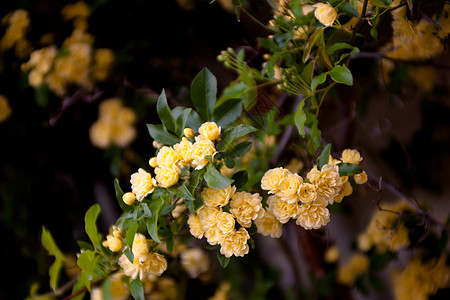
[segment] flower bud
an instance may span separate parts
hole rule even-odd
[[[125,204],[126,203],[127,205],[131,205],[135,202],[136,198],[135,194],[131,192],[128,192],[124,194],[122,198]]]
[[[184,136],[186,136],[188,138],[193,138],[195,136],[195,132],[190,128],[185,128],[183,132]]]
[[[312,6],[316,7],[314,14],[318,21],[322,23],[323,25],[327,27],[332,26],[337,16],[337,9],[328,4],[322,3],[318,3]]]
[[[157,159],[156,157],[152,157],[149,161],[149,165],[154,168],[158,167]]]
[[[209,140],[215,140],[219,138],[220,137],[221,127],[220,127],[214,122],[204,122],[199,129],[199,133],[203,136]]]

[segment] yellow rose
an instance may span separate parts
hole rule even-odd
[[[220,243],[220,242],[226,234],[225,234],[217,227],[217,223],[216,222],[213,226],[206,231],[205,232],[205,236],[207,240],[207,242],[211,245],[216,245]]]
[[[235,220],[232,214],[225,212],[220,212],[217,217],[217,228],[223,232],[225,234],[231,233],[235,228]]]
[[[180,259],[182,267],[185,269],[191,278],[197,278],[201,273],[205,273],[209,268],[209,258],[207,254],[200,248],[189,248],[185,250],[180,254]]]
[[[258,215],[258,218],[255,219],[255,224],[257,228],[257,232],[265,236],[269,236],[269,235],[274,238],[278,238],[281,237],[282,233],[282,225],[272,213],[263,209],[262,209]]]
[[[236,187],[231,185],[223,189],[217,190],[213,188],[209,187],[203,189],[201,193],[201,197],[203,200],[205,205],[213,207],[222,207],[228,204],[230,198],[232,197],[236,190]]]
[[[217,139],[220,137],[221,127],[219,126],[214,122],[204,122],[199,129],[199,134],[212,141]]]
[[[156,176],[155,177],[160,187],[167,188],[174,185],[178,182],[179,178],[179,171],[180,170],[175,167],[170,168],[168,167],[159,167],[155,169],[155,172]]]
[[[281,167],[271,169],[266,172],[261,180],[261,187],[263,190],[267,190],[272,194],[279,192],[279,188],[280,184],[283,179],[287,174],[288,170]]]
[[[335,166],[327,164],[323,166],[321,171],[318,170],[316,166],[307,174],[307,177],[314,186],[317,194],[317,199],[322,201],[326,201],[331,204],[334,203],[334,198],[339,194],[342,184],[342,180],[339,174],[338,166]]]
[[[250,238],[250,236],[245,228],[241,227],[239,230],[235,230],[231,233],[225,236],[224,237],[221,242],[221,246],[220,253],[227,257],[231,257],[232,255],[239,256],[243,256],[249,252],[249,247],[247,242]]]
[[[203,236],[205,232],[201,224],[200,219],[199,217],[191,214],[188,219],[187,223],[188,223],[191,235],[198,239],[201,239]]]
[[[107,239],[105,244],[104,245],[106,244],[109,249],[114,252],[120,251],[122,247],[122,243],[121,239],[118,238],[111,235],[107,235]]]
[[[125,193],[122,197],[122,199],[127,205],[131,205],[135,202],[136,198],[136,195],[130,192]]]
[[[192,157],[193,159],[191,163],[192,167],[196,169],[202,169],[208,162],[207,158],[205,157],[209,156],[213,157],[216,152],[217,152],[215,148],[213,143],[202,135],[195,137],[196,141],[193,145],[192,150]]]
[[[156,182],[154,178],[152,178],[151,174],[147,172],[141,168],[139,168],[138,172],[132,174],[130,179],[132,192],[136,195],[136,200],[140,201],[150,193],[152,193],[156,187]]]
[[[318,21],[320,22],[326,27],[332,26],[337,16],[337,9],[328,4],[320,3],[316,3],[318,4],[313,5],[316,9],[314,10],[314,14]]]
[[[211,228],[215,227],[217,222],[217,218],[220,211],[219,209],[215,207],[211,207],[204,205],[197,211],[197,215],[199,216],[202,228],[206,231],[207,231]]]
[[[341,155],[341,160],[346,163],[359,164],[363,159],[360,154],[357,150],[349,149],[344,149]]]
[[[158,166],[163,167],[171,167],[177,163],[180,160],[180,156],[172,147],[164,146],[158,151],[158,153],[156,158]]]
[[[289,172],[291,171],[286,171],[286,175],[284,177],[281,181],[279,187],[278,186],[279,192],[276,194],[280,197],[285,201],[291,203],[297,202],[298,201],[298,197],[297,193],[300,186],[303,182],[303,179],[297,174]]]
[[[301,184],[298,190],[298,192],[299,200],[303,203],[310,203],[316,200],[317,196],[314,185],[310,183],[305,183],[305,182]]]
[[[303,204],[299,207],[298,216],[296,222],[297,225],[299,225],[308,230],[313,229],[319,229],[327,224],[330,220],[330,215],[329,211],[326,207],[326,203],[320,202],[316,203]]]
[[[360,184],[365,184],[363,183],[367,182],[368,178],[367,174],[364,170],[362,173],[356,174],[355,174],[353,178],[354,178],[355,183]]]
[[[262,197],[257,193],[253,194],[246,192],[236,192],[232,197],[230,204],[230,211],[237,220],[240,225],[244,227],[251,227],[253,219],[254,221],[258,216],[259,211],[262,209]]]
[[[335,202],[340,203],[346,195],[347,196],[352,195],[353,189],[349,181],[347,179],[341,186],[341,188],[339,192],[334,199]]]
[[[149,249],[146,238],[143,234],[137,233],[136,233],[134,237],[133,243],[132,246],[132,251],[135,257],[139,258],[142,254],[144,254],[148,253]]]
[[[181,164],[186,166],[190,164],[192,162],[193,158],[193,145],[187,138],[183,137],[181,142],[174,145],[173,149],[178,153],[180,161]]]
[[[160,276],[167,268],[167,261],[164,256],[158,253],[150,253],[152,254],[148,254],[148,256],[145,262],[146,271],[151,275],[156,276]]]
[[[284,224],[288,222],[291,218],[296,218],[298,214],[299,206],[297,203],[289,203],[284,201],[279,197],[275,195],[269,197],[267,201],[268,207],[268,211],[269,211],[277,218],[280,223]]]

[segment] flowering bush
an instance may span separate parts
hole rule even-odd
[[[93,42],[102,38],[99,25],[92,16],[112,4],[77,1],[57,8],[68,28],[69,35],[31,37],[35,14],[20,8],[4,16],[0,46],[3,77],[20,73],[21,87],[41,109],[51,110],[55,100],[60,111],[44,123],[57,129],[57,121],[79,98],[86,104],[98,102],[98,111],[75,115],[73,120],[90,119],[83,127],[82,138],[111,161],[107,173],[116,203],[108,202],[106,191],[96,188],[96,203],[90,203],[84,217],[84,237],[78,238],[77,250],[67,251],[60,238],[44,225],[40,233],[40,242],[51,258],[47,263],[50,292],[43,294],[38,283],[31,285],[28,299],[84,299],[182,299],[186,298],[207,299],[320,299],[370,296],[399,299],[445,297],[450,285],[449,238],[449,213],[444,209],[433,212],[430,197],[420,188],[439,180],[423,165],[442,166],[446,157],[448,127],[440,124],[439,113],[435,111],[431,121],[424,115],[420,122],[408,115],[406,124],[423,123],[428,131],[401,139],[393,128],[401,127],[395,115],[389,115],[400,102],[405,106],[410,98],[418,98],[425,109],[434,102],[444,103],[447,90],[444,55],[448,45],[450,3],[446,1],[382,0],[345,0],[324,2],[312,0],[271,1],[232,1],[178,1],[170,3],[191,17],[199,7],[218,11],[251,26],[257,36],[254,43],[225,48],[210,69],[197,61],[199,72],[183,77],[176,62],[140,57],[136,64],[169,65],[178,78],[171,84],[149,88],[145,78],[141,87],[136,75],[127,76],[128,65],[146,44],[133,48],[139,38],[110,48]],[[0,125],[11,131],[22,121],[16,91],[3,88],[0,92]],[[0,189],[2,196],[12,194],[6,187],[14,183],[22,188],[28,182],[5,161],[4,173],[12,176]],[[423,153],[411,146],[424,141],[430,142]],[[101,171],[92,163],[87,180]],[[433,121],[439,124],[439,129],[426,127]],[[424,193],[425,202],[411,195]],[[90,23],[98,24],[92,30],[96,37],[88,31]],[[9,205],[0,218],[7,220]],[[381,101],[393,106],[377,108]],[[139,142],[144,151],[134,151]],[[381,139],[389,131],[391,140]]]

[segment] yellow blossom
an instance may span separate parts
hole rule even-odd
[[[8,100],[5,96],[1,95],[0,96],[0,122],[3,122],[7,120],[10,116],[12,112],[12,110],[9,104]]]
[[[257,193],[252,194],[247,192],[236,192],[232,197],[230,204],[230,211],[237,220],[240,225],[248,228],[252,226],[252,221],[256,219],[260,210],[262,209],[262,197]]]
[[[188,223],[191,235],[198,239],[201,239],[203,236],[205,232],[201,224],[200,218],[197,216],[190,214],[187,223]]]
[[[192,162],[193,158],[193,144],[185,137],[183,137],[181,142],[174,145],[173,148],[178,154],[180,161],[179,161],[182,165],[187,166]]]
[[[262,208],[259,213],[257,218],[254,221],[257,228],[257,232],[265,236],[269,236],[269,235],[273,238],[277,238],[281,237],[282,233],[282,225],[272,213]]]
[[[210,140],[215,140],[219,138],[220,137],[221,127],[219,126],[214,122],[205,122],[200,126],[199,131],[200,135],[201,135]]]
[[[207,240],[207,242],[211,245],[215,245],[219,244],[226,234],[220,230],[217,226],[217,221],[214,225],[207,230],[205,232],[205,236]]]
[[[299,200],[303,203],[310,203],[316,200],[317,196],[317,194],[315,188],[313,184],[304,182],[304,183],[301,184],[298,190],[298,196]]]
[[[342,184],[342,179],[340,178],[339,171],[338,167],[327,164],[322,167],[320,172],[315,165],[306,176],[314,186],[317,194],[317,199],[321,201],[325,201],[331,204],[334,202],[334,198],[338,195]]]
[[[353,189],[349,181],[348,182],[348,178],[346,178],[346,180],[342,182],[341,188],[339,192],[334,199],[334,200],[336,203],[340,203],[343,199],[343,198],[352,194],[353,193]],[[341,178],[342,180],[342,177]]]
[[[296,218],[298,215],[299,209],[299,205],[296,203],[288,203],[284,201],[279,197],[275,195],[271,195],[273,196],[269,196],[268,201],[267,199],[268,211],[269,211],[275,216],[280,223],[284,224],[288,222],[291,218]]]
[[[122,247],[122,243],[121,239],[112,235],[108,235],[107,234],[106,239],[102,244],[104,247],[108,247],[111,251],[116,252],[120,251]]]
[[[123,272],[118,272],[109,277],[111,284],[109,288],[109,292],[111,293],[112,299],[117,300],[124,300],[128,299],[130,293],[125,281],[123,279],[124,275]]]
[[[313,229],[319,229],[327,224],[330,220],[330,215],[329,211],[326,207],[326,203],[322,202],[317,202],[313,203],[309,203],[300,205],[298,212],[298,216],[296,222],[297,225],[299,225],[308,230]]]
[[[227,281],[223,281],[218,288],[212,296],[207,299],[210,300],[227,300],[229,299],[228,295],[230,288],[231,290],[231,284]],[[231,4],[231,1],[230,2]]]
[[[202,169],[208,163],[207,156],[211,156],[211,159],[217,151],[216,150],[212,141],[206,138],[202,135],[200,135],[195,138],[196,142],[193,144],[192,151],[192,155],[193,161],[192,159],[191,165],[196,169]]]
[[[155,169],[155,172],[156,176],[155,177],[160,187],[167,188],[174,185],[178,182],[180,170],[177,167],[173,166],[172,168],[168,167],[159,167]]]
[[[130,192],[125,193],[122,197],[122,199],[127,205],[131,205],[135,202],[136,198],[136,195]]]
[[[268,190],[270,194],[274,194],[280,191],[279,188],[281,182],[288,172],[288,170],[281,167],[271,169],[266,172],[261,180],[261,188],[264,190]]]
[[[334,263],[338,262],[340,254],[340,253],[339,249],[335,246],[331,246],[326,249],[324,256],[324,260],[328,263]]]
[[[360,184],[365,184],[363,183],[367,182],[368,178],[367,173],[364,171],[358,174],[356,174],[353,176],[355,183]]]
[[[202,273],[208,271],[210,263],[208,255],[200,248],[189,248],[181,252],[180,257],[181,265],[187,272],[191,278],[196,278]]]
[[[158,167],[157,160],[157,158],[156,157],[152,157],[149,161],[149,165],[154,168]]]
[[[322,3],[316,3],[318,4],[313,5],[316,9],[314,10],[314,14],[318,21],[320,22],[326,27],[332,26],[337,16],[337,9],[328,4]]]
[[[227,234],[232,232],[235,228],[235,220],[232,214],[222,211],[217,215],[217,222],[216,224],[218,229],[222,231],[223,234]]]
[[[76,1],[78,2],[68,4],[64,6],[61,12],[61,13],[66,20],[70,20],[78,18],[85,18],[89,17],[90,13],[90,9],[88,5],[83,1]]]
[[[220,243],[221,246],[220,251],[221,254],[227,257],[231,257],[233,255],[242,257],[249,252],[249,247],[247,242],[250,238],[250,236],[245,228],[241,227],[239,230],[235,230],[231,233],[223,237]]]
[[[302,177],[295,173],[291,173],[290,171],[286,170],[286,174],[285,175],[281,181],[278,187],[279,191],[276,194],[285,201],[291,203],[298,202],[298,190],[303,181]]]
[[[218,215],[221,211],[217,208],[204,205],[197,211],[197,214],[200,219],[201,224],[202,228],[206,231],[212,228],[216,227],[217,219]]]
[[[359,152],[357,150],[351,149],[346,149],[342,151],[341,158],[342,162],[346,163],[359,164],[363,159]]]
[[[354,253],[351,257],[343,266],[339,266],[338,270],[337,279],[339,283],[347,285],[351,285],[355,281],[357,277],[366,272],[369,268],[369,264],[370,262],[367,256],[361,253]]]
[[[213,207],[222,207],[228,204],[230,199],[234,194],[236,190],[236,187],[231,185],[227,187],[226,188],[217,190],[211,187],[207,187],[202,190],[201,195],[202,198],[205,204],[205,205]]]
[[[132,174],[130,179],[132,192],[136,195],[136,200],[141,201],[149,194],[153,192],[156,187],[156,182],[154,178],[152,178],[151,174],[147,172],[143,169],[139,167],[138,172]]]
[[[132,251],[135,257],[139,257],[143,254],[147,254],[149,250],[149,249],[146,237],[142,234],[138,233],[136,233],[134,237],[132,247]]]
[[[188,138],[194,138],[195,134],[194,130],[190,128],[185,128],[183,132],[184,136]]]
[[[180,156],[172,147],[166,146],[161,147],[159,150],[156,158],[158,166],[163,167],[167,167],[171,168],[172,166],[178,164],[176,163],[180,160]]]

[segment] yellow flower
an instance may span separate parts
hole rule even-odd
[[[138,233],[136,233],[134,237],[133,243],[132,246],[132,251],[135,257],[139,257],[140,255],[148,253],[149,249],[146,237],[142,234]]]
[[[266,172],[261,180],[261,188],[264,190],[268,190],[270,194],[274,194],[280,191],[279,188],[281,182],[288,172],[288,170],[281,167],[271,169]]]
[[[205,232],[201,224],[200,219],[199,217],[194,215],[190,214],[187,223],[188,223],[191,235],[198,239],[201,239],[203,236]]]
[[[190,128],[185,128],[183,132],[184,136],[188,138],[194,138],[195,134],[194,130]]]
[[[338,282],[342,284],[349,285],[353,284],[353,283],[357,277],[366,272],[369,268],[369,264],[370,262],[367,256],[361,253],[356,253],[352,255],[349,261],[348,261],[343,265],[338,268],[338,272],[337,277]]]
[[[77,2],[65,5],[62,10],[61,13],[63,16],[65,20],[70,20],[78,18],[85,18],[89,17],[90,13],[90,9],[88,5],[83,1],[77,1]]]
[[[118,272],[111,276],[110,277],[111,284],[109,288],[110,294],[111,292],[112,299],[119,300],[124,300],[128,299],[129,295],[129,290],[124,280],[123,279],[124,275],[123,272]]]
[[[317,196],[314,185],[313,184],[304,182],[304,183],[301,184],[298,190],[298,194],[299,200],[303,203],[310,203],[316,200]]]
[[[320,22],[326,27],[332,26],[337,16],[337,9],[328,4],[320,3],[316,3],[318,4],[313,5],[316,9],[314,10],[314,14],[318,21]]]
[[[252,194],[247,192],[236,192],[232,197],[230,204],[230,211],[237,220],[240,225],[248,228],[252,226],[252,221],[256,219],[260,210],[262,209],[262,197],[257,193]]]
[[[200,126],[199,131],[200,135],[201,135],[208,139],[212,141],[217,139],[220,137],[221,127],[219,126],[214,122],[205,122]]]
[[[158,167],[157,161],[156,157],[152,157],[151,159],[150,157],[149,164],[150,166],[154,168]]]
[[[131,192],[129,192],[125,193],[122,197],[122,199],[127,205],[131,205],[135,202],[136,198],[136,195]]]
[[[217,216],[217,228],[222,231],[223,234],[227,234],[232,232],[235,228],[235,220],[232,214],[225,212],[221,211]]]
[[[174,185],[178,182],[180,170],[176,167],[175,166],[171,168],[167,167],[159,167],[155,169],[155,173],[156,175],[155,177],[160,187],[167,188]]]
[[[279,192],[276,194],[285,201],[291,203],[298,202],[298,193],[297,193],[300,186],[303,182],[303,179],[297,174],[289,172],[291,171],[286,171],[285,175],[281,181],[279,187],[278,186]]]
[[[342,179],[340,178],[338,166],[333,166],[327,164],[323,166],[320,172],[315,165],[306,176],[314,186],[317,194],[317,200],[325,201],[331,204],[334,202],[334,198],[338,195],[342,184]]]
[[[145,270],[151,275],[156,276],[160,276],[167,268],[167,261],[164,256],[156,252],[154,253],[147,254],[146,264],[147,269]]]
[[[156,158],[158,166],[171,168],[173,166],[177,164],[181,157],[180,156],[172,147],[166,146],[161,147],[159,150]]]
[[[296,218],[298,215],[299,209],[299,205],[296,203],[288,203],[284,201],[279,197],[275,195],[271,195],[273,196],[269,196],[268,201],[267,199],[268,211],[269,211],[275,216],[280,223],[284,224],[288,222],[291,218]]]
[[[342,151],[341,158],[342,162],[346,163],[359,164],[363,159],[359,152],[357,150],[351,149],[346,149]]]
[[[8,100],[5,96],[1,95],[0,96],[0,122],[6,121],[10,116],[12,112],[12,110],[9,104]]]
[[[191,163],[192,167],[193,167],[198,170],[198,169],[202,169],[208,163],[207,156],[211,156],[211,159],[217,151],[216,150],[212,141],[206,138],[202,135],[200,135],[195,138],[196,142],[193,144],[192,153],[192,157],[193,159]]]
[[[106,240],[101,244],[105,247],[108,247],[111,251],[116,252],[120,251],[122,247],[122,242],[120,238],[108,234],[106,237]]]
[[[327,224],[330,220],[330,215],[329,211],[326,207],[326,203],[322,202],[317,202],[313,203],[309,203],[300,205],[298,212],[298,216],[296,222],[297,225],[299,225],[308,230],[313,229],[319,229]]]
[[[205,231],[205,236],[207,240],[207,242],[211,245],[215,245],[219,244],[222,239],[224,238],[225,234],[217,227],[217,223],[215,223],[212,227]]]
[[[154,178],[152,178],[151,174],[147,172],[143,169],[139,167],[138,172],[132,174],[130,179],[132,192],[136,195],[136,200],[141,201],[149,194],[153,192],[156,187],[156,182]]]
[[[235,230],[231,233],[225,236],[221,241],[220,246],[221,244],[220,253],[226,257],[230,257],[233,255],[242,257],[249,252],[249,247],[247,242],[250,238],[250,236],[245,228],[241,227],[239,230]]]
[[[181,265],[187,272],[191,278],[197,278],[201,273],[205,273],[209,268],[210,263],[208,255],[200,248],[189,248],[181,252],[180,257]]]
[[[269,235],[273,238],[277,238],[281,237],[282,233],[282,225],[272,213],[263,209],[262,208],[259,214],[258,213],[258,218],[255,219],[255,224],[257,228],[257,232],[265,236],[269,236]]]
[[[324,256],[324,260],[328,263],[336,263],[339,259],[340,253],[339,249],[335,246],[331,246],[326,249]]]
[[[360,184],[365,184],[363,183],[367,182],[368,178],[367,173],[364,171],[358,174],[356,174],[353,176],[355,183]]]
[[[209,297],[208,300],[227,300],[229,299],[228,295],[230,288],[231,290],[231,284],[227,281],[225,281],[220,284],[220,285],[216,290],[213,296]],[[232,3],[231,0],[229,0],[230,2],[231,3]]]
[[[352,195],[353,189],[349,181],[348,182],[348,177],[342,177],[341,177],[343,184],[342,182],[341,188],[338,194],[334,199],[335,202],[340,203],[346,195],[347,196]],[[345,178],[345,180],[343,179]]]
[[[89,137],[93,145],[101,149],[105,149],[108,148],[111,142],[111,133],[112,129],[109,123],[103,120],[99,119],[93,123],[89,129]]]
[[[218,215],[220,211],[218,208],[204,205],[197,211],[197,214],[200,219],[201,225],[204,230],[207,231],[212,228],[216,227],[217,219]]]
[[[173,149],[178,153],[180,161],[181,164],[187,166],[192,162],[193,158],[193,145],[187,138],[183,137],[181,142],[174,145]]]
[[[236,190],[236,187],[231,185],[223,189],[217,190],[211,187],[207,187],[202,190],[201,195],[205,205],[213,207],[222,207],[228,204],[230,199],[234,194]]]

